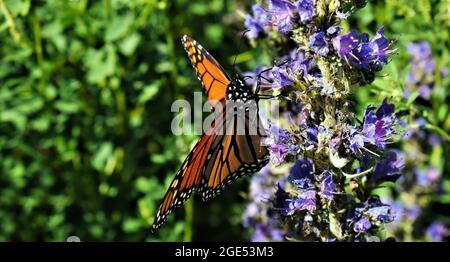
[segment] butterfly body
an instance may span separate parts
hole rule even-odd
[[[252,91],[249,87],[245,85],[243,80],[238,76],[231,81],[227,88],[226,94],[227,100],[237,102],[244,102],[244,103],[250,100],[256,100],[256,98]]]
[[[264,137],[264,129],[261,124],[258,113],[258,96],[246,85],[240,75],[230,78],[226,72],[214,58],[199,44],[191,38],[185,35],[182,39],[184,47],[208,98],[208,102],[215,108],[221,110],[214,110],[215,118],[211,126],[200,139],[182,164],[165,195],[157,213],[152,228],[153,232],[157,231],[166,221],[168,216],[175,208],[179,207],[195,192],[199,193],[204,201],[211,199],[221,192],[225,186],[231,183],[241,176],[257,172],[268,163],[268,150],[261,144]]]

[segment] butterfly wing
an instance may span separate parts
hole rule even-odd
[[[207,94],[209,102],[214,106],[217,102],[225,99],[227,88],[230,82],[230,78],[225,71],[215,59],[198,43],[190,37],[185,34],[182,38],[182,42],[192,64],[196,72],[198,78],[202,84],[204,92]]]
[[[187,199],[189,199],[193,192],[200,184],[204,166],[209,162],[208,153],[216,138],[215,131],[217,127],[214,120],[211,127],[200,139],[187,157],[178,171],[163,199],[163,201],[158,210],[152,226],[152,232],[156,232],[166,221],[169,214],[175,209],[182,206]]]
[[[206,164],[200,188],[200,193],[204,202],[216,196],[223,190],[225,186],[231,183],[241,176],[257,172],[268,163],[268,151],[262,144],[263,133],[264,129],[262,128],[258,113],[253,111],[256,115],[251,115],[251,110],[241,116],[234,114],[227,114],[229,117],[224,120],[224,126],[227,130],[216,130],[224,135],[218,135],[208,154],[208,159],[213,159]],[[251,127],[256,127],[256,132],[251,132]],[[246,129],[241,131],[241,127]]]
[[[246,135],[227,134],[229,130],[236,132],[238,121],[238,117],[232,117],[226,118],[226,113],[217,113],[216,117],[210,129],[204,134],[183,163],[172,182],[156,215],[152,228],[152,232],[156,232],[167,220],[167,216],[175,209],[183,205],[196,189],[199,190],[204,201],[208,200],[220,193],[225,186],[241,176],[254,173],[260,170],[269,161],[265,157],[268,153],[265,147],[261,145],[262,134],[250,134],[249,127],[253,124],[251,120],[245,121]]]

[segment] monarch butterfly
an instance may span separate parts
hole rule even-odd
[[[211,126],[200,139],[182,164],[165,195],[154,220],[151,231],[155,232],[167,221],[167,216],[176,208],[181,206],[191,196],[194,191],[201,194],[203,201],[207,201],[221,192],[224,187],[243,175],[255,173],[268,163],[268,151],[261,143],[264,136],[257,110],[253,119],[250,110],[245,105],[249,102],[256,102],[262,96],[258,96],[258,89],[254,92],[244,84],[243,78],[237,74],[232,78],[228,75],[218,62],[199,44],[188,36],[184,35],[181,40],[207,96],[210,104],[215,107],[219,105],[226,109],[218,111]],[[243,102],[245,108],[244,113],[236,113],[236,104],[230,106],[231,102]],[[244,132],[237,133],[240,120],[244,120]],[[232,129],[234,132],[223,133]],[[257,131],[251,134],[250,129]]]

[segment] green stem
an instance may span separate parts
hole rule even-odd
[[[41,36],[41,27],[40,22],[38,18],[37,18],[33,20],[33,27],[34,39],[34,43],[36,55],[36,57],[38,65],[42,65],[43,59],[42,39]]]
[[[152,12],[157,2],[152,0],[148,0],[146,6],[142,12],[140,14],[138,20],[138,26],[144,26],[147,21],[148,17]]]
[[[374,168],[372,167],[368,169],[359,173],[353,174],[348,174],[344,172],[341,173],[347,178],[345,179],[350,179],[360,177],[365,175],[371,172]]]
[[[107,18],[109,18],[111,13],[111,4],[110,0],[103,0],[103,5],[106,19]]]
[[[167,47],[169,58],[172,64],[169,81],[170,82],[169,87],[171,92],[169,92],[175,96],[175,87],[178,79],[177,60],[177,55],[175,51],[174,38],[173,40],[174,33],[171,28],[171,18],[167,15],[166,14],[165,25],[165,35]],[[169,5],[169,4],[166,0],[166,4]]]
[[[192,240],[193,217],[194,213],[194,201],[195,200],[191,199],[187,201],[184,207],[185,211],[185,221],[186,225],[185,226],[185,230],[183,240],[183,242],[191,242]]]
[[[10,33],[13,37],[16,42],[21,43],[22,36],[21,35],[18,31],[16,27],[16,24],[13,17],[12,16],[5,3],[4,0],[0,0],[0,10],[3,14],[5,16],[6,22],[7,25]]]
[[[439,127],[428,123],[428,124],[425,125],[425,129],[426,128],[430,130],[433,130],[437,132],[441,135],[445,137],[449,142],[450,140],[450,136],[446,131]]]

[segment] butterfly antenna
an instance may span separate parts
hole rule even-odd
[[[243,39],[246,33],[247,33],[251,30],[247,30],[243,32],[241,36],[238,48],[238,51],[236,55],[235,56],[233,64],[233,75],[235,75],[236,71],[236,67],[235,67],[238,55],[240,51],[242,44]]]

